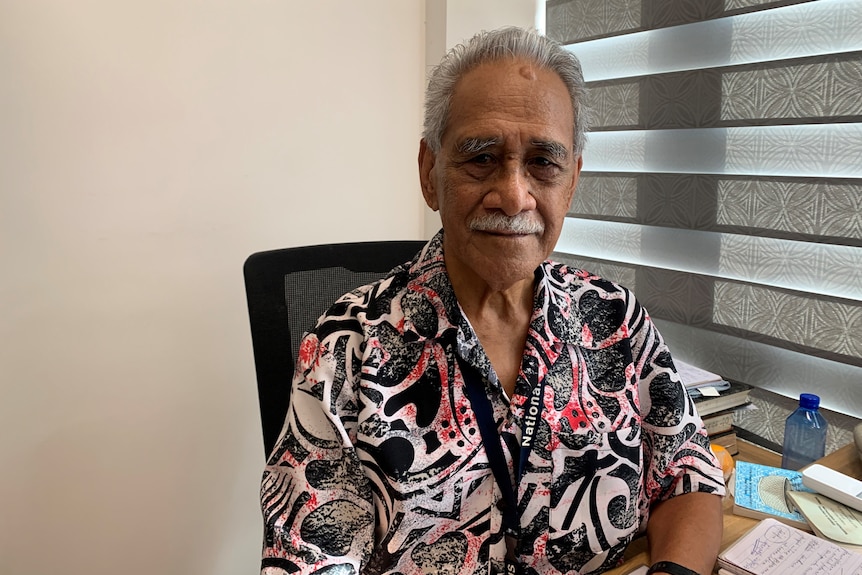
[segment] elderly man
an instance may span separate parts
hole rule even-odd
[[[616,566],[632,537],[647,531],[654,572],[680,575],[711,572],[720,541],[722,480],[700,420],[679,381],[667,349],[645,310],[628,290],[584,271],[546,260],[556,243],[579,177],[585,125],[583,78],[576,58],[535,32],[511,28],[481,34],[450,52],[432,74],[427,91],[425,129],[419,152],[420,182],[427,205],[441,213],[442,229],[413,260],[395,269],[384,279],[340,298],[302,342],[285,427],[264,473],[261,496],[265,527],[262,573],[378,574],[599,573]]]

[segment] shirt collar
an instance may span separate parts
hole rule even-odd
[[[424,340],[430,337],[441,338],[448,334],[457,335],[458,347],[469,361],[479,341],[459,305],[445,267],[443,249],[443,230],[440,230],[423,248],[409,265],[409,277],[402,303],[402,310],[404,315],[403,332],[412,340]],[[579,312],[572,304],[576,299],[577,279],[573,270],[564,265],[545,260],[535,271],[536,285],[531,323],[531,329],[537,337],[555,347],[561,343],[578,344],[582,339],[583,321]]]

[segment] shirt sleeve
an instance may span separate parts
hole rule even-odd
[[[669,350],[645,309],[635,302],[632,325],[639,327],[632,332],[632,348],[636,374],[640,377],[638,391],[642,416],[644,454],[646,503],[650,508],[657,503],[683,493],[702,492],[725,495],[725,488],[722,470],[710,449],[708,435],[690,397],[674,367]]]
[[[264,540],[261,569],[261,575],[306,574],[329,572],[358,573],[370,555],[374,538],[374,508],[370,485],[354,447],[355,429],[346,422],[356,422],[356,388],[360,369],[355,351],[363,339],[360,331],[343,327],[357,322],[338,320],[344,318],[323,318],[316,329],[304,338],[300,347],[285,424],[263,474],[261,486],[261,505],[264,523]]]

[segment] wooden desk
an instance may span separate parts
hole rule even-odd
[[[851,443],[819,460],[818,463],[830,468],[841,472],[852,477],[862,480],[862,461],[854,444]]]
[[[723,500],[724,518],[724,527],[721,546],[721,552],[729,546],[756,524],[758,520],[732,514],[733,500],[729,495]],[[862,463],[854,444],[851,443],[818,461],[821,464],[862,480]],[[647,565],[651,564],[647,550],[646,537],[641,537],[630,545],[625,554],[625,561],[621,566],[607,572],[610,575],[622,575],[642,564]],[[746,442],[740,442],[738,459],[773,466],[780,466],[781,456],[775,453]]]

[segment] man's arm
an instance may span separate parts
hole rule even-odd
[[[651,512],[647,527],[651,562],[670,561],[688,568],[702,575],[712,574],[721,541],[723,526],[722,501],[720,495],[694,492],[680,495],[658,503]]]
[[[671,561],[703,575],[711,574],[720,545],[723,527],[722,499],[725,489],[722,471],[709,447],[709,441],[702,422],[675,369],[667,347],[645,310],[639,309],[646,319],[632,337],[637,369],[641,377],[639,392],[643,411],[644,451],[646,468],[645,497],[650,508],[647,529],[652,562]]]
[[[352,443],[352,433],[345,421],[355,421],[355,374],[346,358],[354,357],[354,345],[361,337],[356,332],[335,329],[324,324],[319,330],[329,336],[318,342],[316,331],[308,334],[301,343],[284,430],[268,460],[261,484],[261,505],[264,522],[264,541],[260,575],[307,575],[335,570],[341,573],[357,573],[370,556],[374,536],[375,518],[370,485]]]

